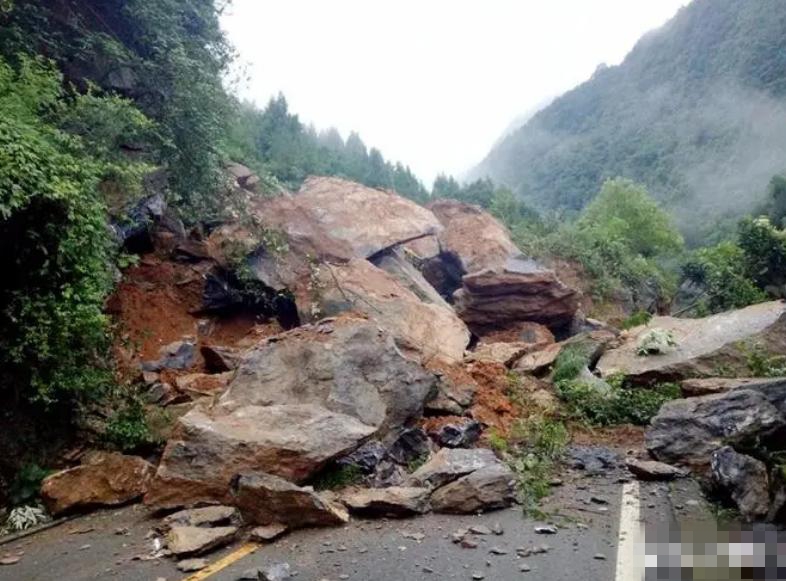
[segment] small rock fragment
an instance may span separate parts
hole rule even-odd
[[[601,553],[596,553],[593,558],[597,560],[606,560],[607,556]]]
[[[177,568],[182,572],[193,572],[201,570],[205,568],[208,564],[206,560],[201,558],[194,559],[186,559],[181,561],[177,563]]]
[[[482,525],[474,525],[469,528],[469,530],[471,533],[479,535],[491,535],[492,531],[489,527]]]
[[[557,534],[558,530],[555,526],[551,525],[545,525],[543,526],[536,526],[534,529],[535,533],[539,534],[543,534],[552,535]]]
[[[251,540],[259,542],[269,542],[281,536],[288,530],[288,526],[278,523],[274,523],[269,525],[257,527],[252,530],[250,536]]]

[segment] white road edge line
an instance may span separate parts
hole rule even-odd
[[[640,581],[644,579],[644,555],[640,553],[643,549],[641,535],[639,482],[634,480],[623,484],[621,495],[621,501],[616,569],[615,581]]]

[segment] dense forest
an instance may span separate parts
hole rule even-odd
[[[669,207],[691,243],[705,238],[720,217],[752,211],[764,198],[768,181],[786,168],[786,5],[779,0],[740,2],[733,0],[694,0],[662,28],[643,37],[620,66],[599,68],[592,79],[554,101],[494,148],[474,173],[510,186],[517,195],[538,208],[580,209],[592,199],[606,179],[622,176],[645,184],[655,197]]]

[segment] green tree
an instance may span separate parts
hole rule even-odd
[[[649,195],[646,188],[627,179],[618,178],[605,182],[599,194],[586,209],[578,223],[580,229],[593,230],[597,237],[621,242],[634,253],[647,258],[680,251],[683,245],[682,237],[672,224],[670,218]]]

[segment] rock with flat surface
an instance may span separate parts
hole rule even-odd
[[[482,448],[472,449],[458,449],[443,448],[421,467],[409,476],[408,483],[412,486],[429,486],[433,488],[438,488],[482,468],[501,463],[491,450]]]
[[[688,379],[681,382],[681,390],[684,397],[693,397],[726,392],[737,389],[752,389],[764,392],[786,386],[786,378],[704,378],[700,379]]]
[[[467,273],[462,279],[463,285],[454,295],[454,304],[459,317],[473,329],[495,328],[502,323],[513,321],[535,321],[555,330],[569,326],[578,308],[579,296],[577,292],[561,283],[554,272],[525,257],[517,256],[510,258],[497,268]]]
[[[533,345],[528,343],[516,342],[502,342],[498,343],[481,343],[476,346],[474,350],[468,353],[465,358],[465,362],[491,362],[503,364],[507,367],[511,367],[524,355],[533,350]]]
[[[661,462],[650,460],[640,460],[632,458],[626,460],[626,465],[629,471],[639,479],[647,481],[667,481],[686,476],[686,471],[674,466]]]
[[[306,480],[332,460],[350,451],[377,430],[348,415],[334,412],[313,404],[296,405],[242,406],[232,411],[216,409],[211,412],[195,409],[179,419],[172,438],[168,441],[156,475],[145,498],[146,503],[156,508],[173,508],[211,502],[229,502],[229,484],[237,473],[252,471],[268,472],[299,482]]]
[[[231,410],[247,406],[262,406],[296,404],[318,405],[336,413],[350,416],[382,433],[397,429],[422,415],[423,405],[436,388],[436,377],[417,363],[407,359],[397,350],[392,337],[372,322],[350,317],[328,321],[316,326],[306,326],[275,336],[249,352],[219,403],[219,409]]]
[[[323,494],[318,493],[309,487],[303,488],[281,478],[267,474],[240,475],[235,485],[233,492],[235,502],[242,514],[245,522],[260,525],[282,524],[291,529],[313,526],[336,526],[346,523],[350,517],[343,507]]]
[[[143,371],[154,372],[166,369],[182,370],[187,369],[196,363],[196,358],[197,354],[196,345],[193,340],[181,340],[169,344],[161,348],[159,352],[160,357],[156,360],[143,362],[142,367]]]
[[[228,544],[233,541],[238,531],[237,527],[225,527],[207,528],[191,526],[182,526],[178,525],[171,528],[166,537],[167,548],[176,556],[199,555]]]
[[[666,403],[654,419],[645,435],[646,447],[654,457],[661,461],[691,468],[705,474],[709,468],[712,453],[725,445],[765,439],[786,425],[780,412],[766,397],[757,391],[741,389],[725,393],[671,401]]]
[[[390,487],[386,488],[366,489],[354,489],[342,494],[342,502],[353,512],[364,515],[398,517],[426,513],[429,508],[430,489],[421,487]]]
[[[103,506],[115,506],[125,504],[141,498],[145,493],[155,468],[142,458],[111,453],[96,453],[90,455],[86,463],[51,475],[44,479],[41,489],[41,497],[48,511],[55,516],[67,512]]]
[[[563,344],[557,343],[548,346],[541,350],[523,355],[514,365],[513,369],[517,372],[522,373],[527,373],[538,374],[543,372],[549,368],[554,362],[563,348]]]
[[[353,258],[368,258],[392,246],[436,234],[441,230],[441,225],[432,212],[421,206],[392,192],[380,190],[338,178],[326,177],[311,177],[306,180],[298,193],[259,201],[259,207],[254,210],[266,227],[284,232],[295,247],[318,257],[326,256],[346,260]]]
[[[711,460],[711,472],[713,481],[722,489],[729,494],[737,506],[742,516],[747,520],[755,520],[764,518],[768,513],[770,505],[769,490],[769,481],[766,467],[764,463],[754,458],[737,452],[729,446],[725,446],[713,452]]]
[[[239,513],[235,507],[229,506],[217,505],[179,511],[168,516],[162,520],[161,527],[167,529],[173,526],[216,526],[235,523],[239,518]]]
[[[620,347],[607,351],[598,362],[597,368],[604,377],[622,373],[632,381],[669,380],[709,377],[717,375],[719,369],[723,369],[725,374],[744,375],[748,373],[749,353],[755,345],[767,352],[779,354],[786,352],[786,304],[782,300],[760,304],[699,319],[685,319],[670,317],[654,317],[647,326],[638,327],[629,331]],[[639,339],[651,328],[662,329],[671,333],[676,342],[673,350],[666,354],[642,356],[636,354]]]
[[[420,428],[408,428],[398,434],[387,450],[387,456],[396,463],[403,465],[407,465],[428,456],[431,452],[429,438],[425,431]]]
[[[414,358],[425,361],[438,356],[452,362],[461,361],[470,339],[469,330],[452,308],[443,301],[427,297],[423,301],[423,293],[413,292],[414,283],[409,288],[391,275],[363,259],[356,259],[340,265],[320,267],[320,293],[316,303],[322,315],[333,316],[348,311],[362,313],[392,334],[398,347]]]
[[[431,502],[435,512],[459,514],[471,514],[484,511],[500,509],[510,506],[515,498],[515,476],[511,469],[500,461],[492,465],[481,468],[438,489],[433,493]]]
[[[274,523],[264,526],[256,527],[251,531],[250,536],[251,540],[259,542],[270,542],[281,536],[289,530],[287,526],[280,523]]]

